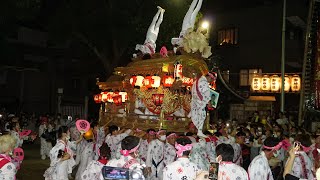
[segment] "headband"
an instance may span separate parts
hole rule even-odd
[[[137,151],[138,147],[139,149],[140,144],[140,142],[137,146],[130,150],[120,150],[120,153],[125,156],[128,156],[132,153],[136,151]]]
[[[172,133],[166,137],[167,139],[173,136],[177,137],[176,133]]]
[[[163,132],[167,132],[164,130],[159,130],[156,134],[158,135]]]
[[[175,147],[177,151],[176,153],[178,157],[182,157],[184,151],[190,151],[192,149],[193,145],[192,144],[188,144],[184,146],[177,143],[175,143]]]
[[[215,76],[211,73],[209,71],[207,75],[211,77],[209,78],[215,79]]]
[[[309,147],[304,146],[300,143],[302,142],[296,141],[293,143],[298,144],[301,148],[302,146],[303,151],[307,153],[308,152],[312,149]]]
[[[152,135],[158,134],[154,131],[148,131],[150,132],[147,134]]]
[[[281,143],[280,141],[276,146],[272,147],[266,146],[264,144],[263,148],[270,150],[279,150],[283,145],[282,141]]]
[[[136,130],[136,132],[142,132],[144,130],[140,130],[138,127]]]

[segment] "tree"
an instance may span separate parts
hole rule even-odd
[[[134,50],[135,44],[144,42],[146,32],[157,9],[157,4],[166,9],[164,20],[161,26],[157,44],[159,49],[163,45],[170,46],[171,38],[178,36],[181,29],[182,21],[191,1],[179,0],[172,1],[154,0],[132,0],[128,1],[110,0],[64,0],[60,5],[56,12],[51,18],[47,29],[52,40],[60,42],[70,41],[76,43],[80,42],[86,45],[86,49],[94,53],[101,61],[105,68],[107,75],[111,73],[114,67],[127,63]]]

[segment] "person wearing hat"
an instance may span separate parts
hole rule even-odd
[[[149,176],[149,179],[155,180],[159,179],[160,180],[162,179],[162,173],[164,166],[164,161],[163,163],[164,157],[164,147],[166,140],[166,132],[165,130],[161,130],[157,132],[156,136],[157,138],[152,141],[151,142],[148,147],[147,157],[146,162],[147,172]]]

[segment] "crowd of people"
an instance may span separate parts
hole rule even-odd
[[[83,134],[78,131],[75,125],[75,120],[69,122],[58,114],[55,118],[45,115],[30,121],[32,116],[22,116],[28,120],[23,121],[23,117],[7,116],[7,121],[3,121],[2,134],[0,138],[0,179],[14,179],[19,166],[12,153],[16,147],[21,147],[25,140],[19,136],[20,129],[33,127],[28,122],[35,123],[34,127],[38,127],[38,135],[41,145],[40,154],[42,159],[50,158],[50,166],[43,175],[46,180],[91,179],[103,180],[108,174],[104,167],[111,167],[128,169],[129,179],[171,180],[214,179],[215,175],[218,180],[241,180],[254,179],[261,180],[284,179],[316,179],[320,161],[320,134],[312,134],[303,129],[298,127],[283,114],[276,119],[268,116],[260,118],[257,111],[250,122],[240,124],[235,121],[220,122],[212,124],[211,130],[203,133],[208,137],[198,137],[196,127],[191,123],[185,132],[168,132],[164,130],[157,131],[153,129],[143,130],[133,126],[129,129],[122,129],[115,125],[107,126],[100,125],[95,121],[91,121],[91,130]]]

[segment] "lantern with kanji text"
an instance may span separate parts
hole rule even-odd
[[[251,87],[253,91],[259,91],[261,87],[261,78],[257,76],[255,76],[254,78],[253,76]]]
[[[270,79],[268,75],[264,75],[261,79],[261,90],[264,91],[269,91],[270,89]]]
[[[299,75],[293,75],[291,79],[291,89],[293,92],[297,92],[300,91],[301,85],[301,79]]]
[[[101,103],[102,101],[102,94],[96,94],[98,95],[94,95],[94,99],[95,103]]]
[[[285,92],[289,92],[290,90],[290,77],[286,76],[285,77],[284,86],[284,90]]]
[[[270,88],[272,92],[278,92],[280,89],[280,79],[278,75],[273,75],[273,77],[272,75],[270,79],[271,83],[271,87]]]
[[[163,76],[162,80],[163,78],[163,82],[162,82],[164,87],[172,87],[172,86],[174,82],[174,78],[171,76],[165,75],[167,76]]]
[[[122,96],[121,95],[117,95],[112,97],[113,99],[114,104],[118,106],[121,105],[122,105]]]
[[[152,88],[152,85],[153,81],[152,76],[146,76],[143,80],[143,86],[147,88]]]
[[[109,103],[113,102],[113,98],[114,94],[113,92],[102,92],[102,102],[111,102]]]
[[[175,65],[174,73],[175,77],[175,78],[179,79],[183,77],[182,71],[183,69],[182,63],[181,65],[178,61]]]
[[[161,82],[161,78],[159,76],[155,75],[156,76],[152,76],[152,81],[151,86],[154,88],[158,88],[160,86]]]

